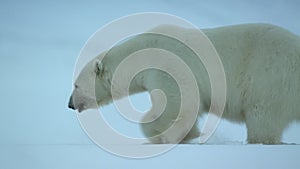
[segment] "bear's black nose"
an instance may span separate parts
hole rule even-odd
[[[72,95],[69,100],[68,107],[71,109],[75,110],[74,103],[73,105],[73,100]]]

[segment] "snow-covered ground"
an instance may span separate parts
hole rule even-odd
[[[139,160],[120,158],[103,151],[92,143],[80,127],[75,113],[67,108],[68,98],[72,89],[72,76],[75,62],[79,52],[85,42],[97,29],[114,19],[137,12],[165,12],[183,17],[201,28],[205,28],[242,23],[264,22],[282,26],[300,36],[300,21],[299,2],[291,0],[267,0],[263,1],[253,0],[217,0],[205,1],[199,0],[173,1],[159,0],[146,1],[136,0],[119,1],[113,0],[106,2],[97,0],[89,1],[61,1],[31,0],[27,1],[9,0],[1,0],[0,5],[0,75],[1,79],[0,96],[1,107],[0,130],[0,168],[7,169],[27,168],[31,169],[54,168],[58,169],[77,168],[114,168],[118,167],[129,168],[239,168],[300,168],[300,145],[265,146],[261,145],[244,145],[246,134],[245,126],[222,121],[216,132],[207,145],[180,145],[167,153],[154,158]],[[116,129],[133,136],[141,136],[137,125],[129,124],[124,128],[125,121],[111,113],[107,118]],[[300,124],[292,124],[286,131],[283,138],[284,142],[300,143]],[[133,98],[134,105],[146,110],[149,105],[146,95],[140,95]],[[105,114],[114,112],[113,106],[103,108]]]
[[[251,145],[239,145],[235,146],[231,145],[181,145],[170,151],[155,158],[141,159],[130,159],[117,157],[106,152],[93,145],[27,145],[19,148],[15,147],[9,149],[9,153],[2,157],[1,158],[1,168],[6,169],[14,168],[31,169],[86,169],[109,168],[143,169],[164,168],[186,169],[199,168],[215,168],[260,169],[274,168],[279,169],[286,168],[297,169],[300,167],[299,160],[300,146],[273,146]],[[15,154],[10,153],[13,150]]]

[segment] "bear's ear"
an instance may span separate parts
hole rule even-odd
[[[95,70],[96,75],[102,76],[103,72],[104,69],[103,64],[100,60],[96,60],[94,66],[95,66],[94,70]]]

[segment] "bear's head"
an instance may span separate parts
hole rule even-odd
[[[112,97],[110,93],[110,89],[111,83],[109,72],[105,68],[104,64],[99,58],[95,58],[86,65],[82,70],[76,80],[74,84],[74,88],[71,96],[69,100],[68,107],[72,109],[77,110],[80,112],[87,109],[96,108],[100,105],[104,105],[110,102]]]

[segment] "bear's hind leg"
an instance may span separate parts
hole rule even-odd
[[[249,144],[282,144],[281,139],[283,131],[286,126],[286,124],[280,116],[278,117],[279,114],[275,113],[270,113],[260,112],[256,110],[251,112],[247,112],[245,117],[246,117],[247,136],[247,140]]]

